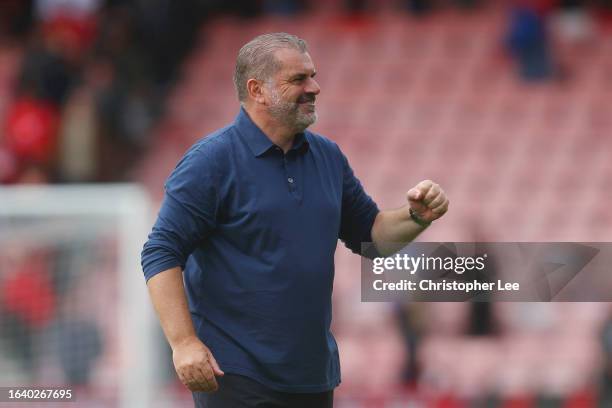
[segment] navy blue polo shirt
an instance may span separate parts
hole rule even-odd
[[[339,238],[354,252],[359,253],[361,242],[371,241],[371,229],[379,208],[364,191],[338,146],[326,138],[307,131],[296,136],[293,147],[285,155],[254,123],[242,108],[234,123],[198,141],[185,155],[167,180],[165,196],[156,222],[142,253],[142,265],[146,279],[178,265],[183,268],[190,310],[198,336],[211,350],[223,371],[247,376],[276,390],[288,392],[320,392],[332,389],[341,381],[337,346],[330,329],[332,314],[331,298],[334,274],[334,253]]]

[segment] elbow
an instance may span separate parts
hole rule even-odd
[[[147,282],[152,277],[159,273],[172,268],[179,267],[183,270],[187,258],[184,254],[171,246],[156,242],[151,242],[151,240],[144,245],[141,255],[141,264],[144,275]]]
[[[384,250],[385,237],[384,230],[384,222],[383,220],[384,216],[381,210],[376,216],[372,225],[371,232],[371,236],[373,244],[377,248],[378,254],[383,256],[387,256]]]

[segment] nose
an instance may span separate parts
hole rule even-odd
[[[319,85],[315,79],[314,78],[310,78],[308,82],[307,86],[305,90],[307,93],[311,93],[317,95],[319,94],[321,90]]]

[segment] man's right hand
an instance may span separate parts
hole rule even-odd
[[[181,382],[193,392],[214,392],[219,388],[215,376],[223,376],[224,374],[218,365],[210,350],[196,337],[191,337],[176,345],[173,349],[173,361],[178,376]]]

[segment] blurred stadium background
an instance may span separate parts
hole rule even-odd
[[[610,241],[612,234],[612,138],[612,1],[513,0],[339,0],[327,1],[271,0],[226,2],[211,0],[0,0],[0,199],[0,386],[63,385],[75,388],[79,406],[190,406],[191,398],[174,374],[168,349],[153,317],[139,266],[139,251],[163,193],[163,181],[188,146],[207,133],[232,121],[238,107],[231,80],[235,56],[241,45],[259,33],[284,30],[308,40],[322,90],[318,103],[319,121],[312,129],[339,142],[366,188],[383,208],[400,206],[406,190],[425,177],[443,185],[453,203],[445,219],[421,237],[429,241]],[[417,303],[405,305],[360,303],[359,260],[341,247],[337,253],[334,330],[340,346],[343,380],[337,391],[336,406],[361,408],[422,407],[612,407],[612,310],[607,303]]]

